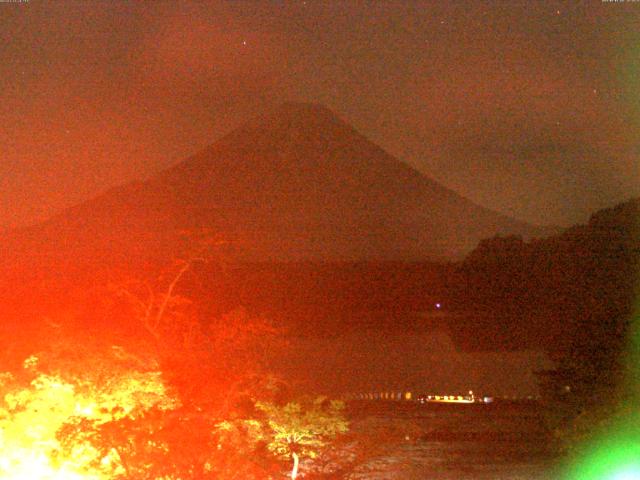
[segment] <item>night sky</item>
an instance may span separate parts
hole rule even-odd
[[[567,225],[585,221],[592,211],[640,194],[640,2],[533,2],[358,2],[276,1],[203,2],[6,1],[0,5],[0,226],[31,224],[113,186],[153,174],[208,145],[252,115],[291,99],[325,104],[383,148],[447,186],[481,204],[534,223]]]

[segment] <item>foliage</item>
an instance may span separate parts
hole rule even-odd
[[[270,456],[266,450],[256,457],[265,442],[257,442],[249,430],[232,438],[216,425],[252,412],[251,398],[271,399],[277,383],[261,366],[279,333],[268,321],[250,316],[240,308],[208,322],[201,321],[192,303],[177,291],[178,283],[200,257],[194,256],[169,268],[155,286],[131,280],[115,289],[116,303],[106,303],[112,321],[102,324],[93,320],[106,312],[90,311],[83,317],[67,317],[53,321],[50,317],[41,327],[46,340],[36,355],[30,356],[18,370],[0,374],[0,477],[8,479],[159,479],[267,479],[273,462],[262,461]]]
[[[126,312],[133,333],[128,332],[129,337],[146,338],[157,359],[168,383],[176,388],[183,403],[201,407],[205,403],[209,404],[208,408],[227,409],[241,397],[249,395],[251,389],[258,387],[267,375],[263,367],[268,356],[281,345],[281,332],[265,319],[250,315],[243,307],[232,310],[215,318],[201,319],[196,305],[182,292],[182,283],[198,264],[208,262],[212,256],[214,247],[223,243],[209,232],[205,231],[185,232],[185,254],[166,268],[154,279],[146,280],[126,275],[110,285],[110,291],[115,294],[113,299],[119,312]]]
[[[63,374],[50,374],[39,371],[39,357],[32,356],[25,361],[23,370],[13,375],[4,374],[3,395],[0,411],[0,476],[7,479],[30,478],[90,478],[94,479],[113,478],[122,468],[122,459],[115,450],[102,451],[92,440],[89,428],[77,430],[73,443],[69,441],[69,425],[98,426],[127,419],[137,418],[152,409],[164,410],[175,408],[177,401],[162,382],[160,372],[138,370],[124,373],[117,368],[118,361],[113,358],[111,363],[115,367],[113,376],[92,381],[87,378],[72,378]]]
[[[538,348],[542,345],[556,359],[579,348],[587,355],[598,355],[597,339],[602,338],[606,344],[610,339],[614,351],[618,340],[625,335],[625,321],[631,313],[636,279],[640,269],[640,200],[635,200],[594,214],[588,224],[571,227],[559,235],[524,242],[517,237],[496,237],[484,241],[459,265],[458,280],[453,287],[461,308],[475,312],[467,318],[456,316],[450,327],[462,337],[469,338],[470,346],[478,348]]]
[[[592,443],[600,435],[610,435],[623,418],[630,418],[629,405],[637,404],[635,379],[638,371],[637,359],[633,354],[637,340],[633,338],[633,285],[640,271],[640,201],[632,201],[593,216],[587,230],[582,233],[590,253],[580,281],[576,290],[581,307],[577,309],[569,350],[559,358],[554,382],[547,382],[548,415],[561,448],[569,452],[575,452]]]
[[[101,365],[94,372],[81,375],[61,371],[66,359],[60,365],[55,358],[42,362],[34,356],[27,359],[22,370],[13,374],[7,372],[0,376],[4,397],[0,407],[0,477],[8,479],[40,478],[63,479],[163,479],[266,479],[273,463],[263,460],[268,456],[266,450],[257,456],[264,446],[260,421],[249,416],[240,423],[222,419],[224,414],[232,420],[242,412],[236,408],[224,412],[210,405],[183,405],[176,392],[165,381],[160,371],[136,369],[129,364],[123,367],[123,352],[119,348],[116,355],[111,351],[87,353],[84,365]],[[236,425],[232,433],[225,425]]]
[[[134,479],[196,479],[219,478],[213,474],[213,465],[215,458],[215,444],[213,420],[207,415],[203,415],[183,408],[168,410],[154,408],[143,412],[137,417],[128,416],[104,423],[79,419],[75,422],[70,422],[58,433],[65,447],[72,448],[82,439],[86,439],[99,451],[102,458],[115,457],[119,464],[119,472],[113,472],[111,478]]]
[[[213,241],[204,234],[197,248],[165,270],[155,281],[148,282],[129,277],[110,286],[110,302],[90,301],[107,309],[89,309],[82,315],[54,320],[48,318],[41,328],[46,341],[20,368],[0,374],[0,477],[5,479],[126,480],[263,480],[279,476],[280,467],[271,452],[283,453],[281,434],[288,428],[290,455],[314,456],[332,436],[346,428],[338,403],[319,401],[303,405],[290,403],[281,410],[274,401],[282,384],[264,369],[267,358],[280,343],[280,333],[270,322],[250,315],[245,309],[236,309],[212,319],[201,319],[197,308],[183,292],[181,282],[197,262],[206,261]]]
[[[624,398],[625,358],[637,276],[640,271],[640,200],[633,200],[594,214],[587,225],[573,226],[557,236],[525,242],[516,237],[498,237],[482,242],[461,265],[465,289],[457,294],[483,315],[470,315],[467,326],[464,319],[452,328],[466,328],[466,338],[480,338],[492,346],[519,348],[545,348],[556,362],[556,370],[541,374],[541,388],[547,407],[546,419],[549,427],[555,434],[562,449],[571,450],[593,435],[608,421]]]
[[[328,444],[331,439],[348,431],[348,423],[343,415],[344,403],[336,400],[328,400],[324,397],[319,397],[310,402],[289,402],[282,406],[267,402],[257,402],[255,407],[265,415],[267,447],[269,451],[280,457],[293,459],[294,463],[292,474],[293,479],[297,473],[298,458],[305,457],[312,459],[317,458],[320,453]]]

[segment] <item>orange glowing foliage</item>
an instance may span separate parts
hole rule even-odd
[[[13,345],[19,333],[24,340],[20,355],[3,364],[11,365],[33,352],[19,367],[1,367],[12,371],[0,375],[0,479],[67,480],[87,479],[94,480],[197,480],[233,478],[265,479],[273,463],[263,458],[256,462],[254,452],[259,442],[249,430],[231,436],[217,427],[223,421],[251,417],[255,398],[271,399],[277,382],[263,370],[264,361],[280,343],[278,330],[265,320],[254,318],[246,310],[238,309],[204,322],[198,318],[198,310],[177,288],[194,263],[207,259],[202,252],[213,241],[206,236],[203,247],[168,267],[156,280],[146,281],[127,276],[105,289],[88,292],[73,303],[75,308],[67,315],[46,316],[45,321],[34,327],[38,335],[26,335],[19,327],[1,339],[8,345]]]
[[[134,418],[153,408],[166,410],[179,406],[164,384],[159,372],[138,370],[122,371],[115,368],[112,376],[92,382],[86,379],[68,378],[62,374],[50,375],[39,370],[39,360],[35,355],[25,360],[23,370],[14,374],[6,373],[2,375],[2,396],[0,406],[0,478],[7,479],[59,480],[92,479],[98,480],[115,478],[124,468],[115,448],[105,455],[91,440],[89,436],[80,435],[70,441],[61,438],[60,432],[70,423],[87,422],[97,426],[125,418]]]

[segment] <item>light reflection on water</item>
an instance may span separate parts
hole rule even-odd
[[[444,480],[555,480],[558,476],[552,473],[553,453],[549,447],[549,438],[542,426],[539,408],[533,405],[483,406],[436,406],[402,405],[389,402],[385,405],[365,406],[369,410],[360,417],[361,421],[372,416],[389,421],[408,420],[425,434],[420,439],[398,446],[372,460],[347,477],[349,479],[393,480],[397,479],[410,480],[417,479]]]

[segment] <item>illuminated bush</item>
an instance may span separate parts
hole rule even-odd
[[[123,471],[123,459],[119,457],[118,448],[110,448],[106,454],[96,442],[95,428],[117,421],[140,417],[152,409],[166,410],[178,407],[177,401],[169,395],[159,372],[114,369],[114,374],[96,381],[74,378],[67,375],[44,373],[38,369],[38,357],[30,357],[25,361],[23,370],[13,375],[8,373],[2,375],[2,402],[0,406],[0,479],[112,479]],[[72,425],[84,427],[73,430]]]
[[[297,478],[300,458],[306,457],[313,459],[317,457],[321,451],[327,447],[330,441],[338,435],[346,433],[348,429],[348,424],[343,415],[344,403],[339,401],[330,401],[324,397],[318,397],[311,402],[301,403],[291,402],[281,406],[266,402],[258,402],[256,406],[266,417],[265,437],[267,441],[267,448],[276,455],[287,459],[291,459],[293,463],[290,475],[293,480]]]

